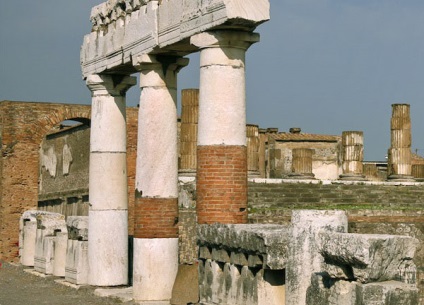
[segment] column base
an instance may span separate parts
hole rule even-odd
[[[297,173],[292,173],[287,175],[289,179],[299,179],[299,180],[303,179],[307,180],[308,179],[315,179],[315,175],[312,173],[301,173],[303,174]]]
[[[388,176],[388,181],[399,182],[414,182],[416,181],[414,177],[409,175],[392,175]]]
[[[172,291],[178,269],[178,238],[159,238],[155,239],[139,238],[134,238],[133,294],[134,300],[143,304],[169,304],[172,296]]]
[[[196,177],[196,175],[197,171],[195,170],[179,170],[178,172],[178,176],[181,177]]]
[[[351,181],[365,181],[367,180],[364,175],[356,174],[343,174],[338,176],[340,180]]]
[[[253,171],[249,170],[248,173],[248,178],[260,178],[260,172],[255,170]]]

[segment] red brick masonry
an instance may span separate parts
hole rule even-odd
[[[212,146],[198,146],[197,155],[197,215],[199,224],[222,223],[247,223],[247,150],[245,146],[235,146],[216,145]]]
[[[135,198],[134,213],[134,238],[178,238],[178,198]]]

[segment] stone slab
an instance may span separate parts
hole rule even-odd
[[[216,224],[211,225],[198,225],[198,240],[199,246],[223,248],[223,250],[238,253],[240,248],[245,254],[259,254],[263,256],[263,261],[264,267],[272,269],[284,269],[286,264],[287,256],[286,250],[289,243],[289,227],[281,225],[258,224],[251,224],[247,225],[241,224],[234,225]],[[226,262],[228,256],[222,257],[215,256],[216,260]],[[246,262],[249,263],[248,257]]]
[[[328,268],[327,272],[332,276],[338,278],[345,278],[358,281],[365,283],[379,281],[398,280],[413,284],[415,283],[415,278],[411,275],[416,273],[416,268],[412,260],[419,243],[417,239],[405,236],[381,235],[349,234],[330,232],[319,232],[318,251],[324,256],[325,262],[331,266],[337,266],[340,268]]]

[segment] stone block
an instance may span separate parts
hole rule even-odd
[[[72,240],[68,239],[67,246],[66,259],[65,276],[65,280],[71,283],[79,285],[88,285],[88,241]]]
[[[65,277],[66,261],[67,244],[68,238],[68,233],[66,232],[58,232],[55,237],[54,240],[54,254],[53,271],[53,275],[56,276]]]
[[[347,232],[347,226],[348,222],[346,213],[342,211],[301,210],[292,211],[292,229],[288,252],[288,261],[286,271],[286,284],[287,286],[286,305],[307,305],[306,300],[307,290],[310,284],[310,278],[312,273],[320,272],[323,268],[324,260],[318,253],[317,235],[320,231],[337,232]]]
[[[54,243],[55,235],[60,232],[65,233],[67,232],[65,218],[62,214],[54,213],[47,213],[45,214],[38,214],[36,217],[37,222],[37,226],[35,248],[34,269],[39,272],[47,274],[52,274],[54,266],[53,264],[54,260]]]
[[[67,220],[68,236],[68,238],[72,240],[76,240],[87,241],[88,239],[88,225],[89,217],[87,216],[69,216]]]
[[[184,305],[192,303],[198,303],[199,299],[199,285],[198,268],[197,263],[193,265],[179,265],[178,270],[177,276],[172,290],[172,294],[171,303],[174,305]]]
[[[312,275],[311,280],[311,284],[307,290],[306,305],[313,305],[341,304],[346,305],[373,305],[377,304],[392,305],[418,305],[418,289],[413,285],[395,281],[391,281],[362,284],[360,282],[339,280],[330,277],[324,273],[317,273]]]
[[[19,243],[20,263],[25,266],[34,266],[35,246],[36,237],[37,223],[36,216],[42,214],[48,214],[49,212],[37,210],[29,210],[24,212],[20,218],[19,225]]]
[[[81,51],[81,63],[84,76],[100,73],[106,70],[112,70],[130,64],[132,59],[152,51],[156,48],[166,48],[186,52],[192,52],[197,49],[189,43],[187,39],[195,34],[215,28],[221,25],[231,25],[251,31],[257,26],[270,18],[270,9],[269,0],[214,0],[210,1],[190,0],[165,0],[163,1],[142,1],[136,5],[128,6],[128,12],[123,12],[119,4],[110,2],[94,7],[90,18],[93,24],[93,31],[85,36]]]
[[[419,243],[417,239],[405,236],[381,235],[349,234],[326,232],[321,232],[319,235],[318,251],[323,255],[325,262],[332,267],[337,266],[338,268],[329,268],[326,270],[332,277],[339,278],[345,278],[359,281],[363,283],[376,282],[392,280],[396,280],[412,284],[416,283],[415,282],[416,267],[412,260],[415,254],[416,249]]]
[[[214,225],[198,225],[198,245],[213,248],[221,248],[230,252],[239,253],[241,248],[246,255],[251,254],[260,254],[263,258],[263,262],[264,268],[275,269],[284,269],[286,262],[286,251],[288,243],[289,230],[288,226],[276,225],[242,225],[244,224],[236,225],[212,224]],[[233,262],[239,258],[241,262],[248,263],[247,255],[244,259],[237,254],[237,259],[235,255],[231,254]]]
[[[380,282],[367,284],[362,286],[361,292],[362,298],[361,300],[363,305],[385,304],[386,305],[415,305],[419,304],[419,299],[418,290],[415,285],[408,284],[395,281],[388,281],[386,282]]]

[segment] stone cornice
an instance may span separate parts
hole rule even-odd
[[[229,29],[244,32],[251,32],[260,24],[269,20],[269,0],[211,0],[207,1],[189,0],[110,0],[93,8],[91,18],[93,25],[92,32],[85,36],[81,51],[81,66],[84,79],[91,74],[96,74],[105,72],[127,74],[136,72],[132,64],[133,58],[145,54],[159,54],[175,56],[182,56],[197,51],[198,47],[190,44],[190,36],[212,29]]]

